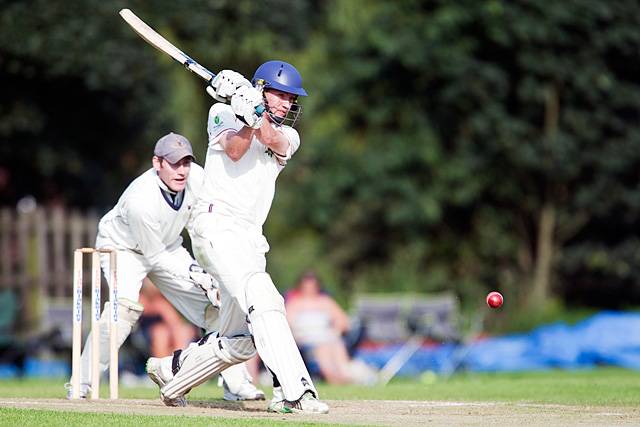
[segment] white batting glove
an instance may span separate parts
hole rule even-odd
[[[260,128],[263,119],[262,115],[256,113],[256,108],[263,104],[263,97],[261,92],[257,89],[250,86],[241,86],[235,91],[231,97],[231,107],[236,116],[248,126],[254,129]]]
[[[243,76],[239,73],[231,70],[223,70],[214,77],[209,86],[207,86],[206,91],[215,99],[221,102],[229,102],[229,99],[239,87],[244,86],[251,87],[251,83]]]
[[[197,264],[192,264],[189,269],[189,275],[192,281],[204,291],[207,297],[211,302],[213,306],[219,308],[220,306],[220,299],[218,287],[218,284],[212,276],[207,273]]]

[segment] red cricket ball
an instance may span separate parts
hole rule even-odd
[[[503,302],[503,297],[499,292],[495,291],[493,291],[488,294],[486,298],[486,302],[489,307],[494,308],[498,308],[502,306]]]

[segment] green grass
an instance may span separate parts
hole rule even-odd
[[[460,374],[447,379],[426,375],[422,379],[393,381],[385,387],[340,386],[318,385],[322,398],[329,400],[425,400],[540,403],[594,406],[636,406],[640,398],[640,373],[616,368],[602,368],[588,371],[554,371],[519,373],[482,374],[478,373]],[[261,426],[274,425],[277,420],[235,419],[214,419],[210,417],[158,416],[95,414],[0,408],[0,425],[93,426],[108,424],[145,426],[149,425],[210,425],[214,422],[237,426]],[[64,396],[63,380],[29,380],[0,381],[0,398],[60,398]],[[222,398],[222,391],[213,381],[192,391],[188,397],[195,400],[213,400]],[[120,397],[126,399],[157,399],[156,388],[120,388]],[[102,396],[107,396],[108,391],[106,385],[102,390]]]
[[[413,400],[477,401],[548,403],[574,405],[636,405],[640,399],[640,372],[614,368],[602,368],[588,371],[555,371],[516,373],[486,373],[460,374],[447,379],[424,375],[424,381],[400,381],[392,382],[385,387],[367,387],[345,386],[335,387],[319,386],[320,393],[328,399],[368,399]]]
[[[100,427],[105,425],[146,427],[167,426],[181,427],[186,426],[221,426],[266,427],[276,425],[284,425],[291,426],[290,422],[271,420],[214,418],[201,416],[167,416],[137,415],[65,412],[42,410],[35,410],[0,408],[0,426],[44,426],[48,427],[93,426]],[[297,423],[295,425],[308,426],[326,426],[326,424],[316,423]]]
[[[477,373],[459,374],[447,379],[429,377],[425,375],[424,381],[414,380],[403,380],[393,381],[385,387],[341,386],[332,386],[320,383],[318,389],[323,398],[330,400],[441,400],[523,402],[592,405],[635,405],[640,399],[640,372],[614,368],[601,368],[592,370],[576,371],[553,371],[518,373]],[[64,397],[63,379],[57,380],[28,379],[20,380],[0,381],[0,397],[51,398]],[[196,400],[207,400],[222,399],[222,389],[216,385],[215,380],[195,389],[189,394],[189,398]],[[120,387],[120,397],[126,399],[156,399],[158,394],[157,388],[130,388]],[[104,383],[100,395],[105,398],[108,394],[108,388]],[[268,397],[271,391],[265,386]]]

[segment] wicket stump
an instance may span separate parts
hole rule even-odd
[[[81,248],[74,251],[74,275],[73,284],[74,288],[73,299],[72,362],[72,399],[80,399],[81,355],[82,322],[83,262],[84,254],[91,254],[92,263],[91,268],[92,273],[91,286],[91,331],[92,335],[91,368],[91,399],[99,399],[100,375],[101,373],[99,363],[100,348],[101,280],[100,253],[109,253],[110,296],[109,331],[109,373],[110,399],[118,399],[118,356],[117,333],[118,312],[117,293],[117,262],[115,250],[98,248]]]

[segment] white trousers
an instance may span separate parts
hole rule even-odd
[[[266,366],[276,375],[281,385],[285,398],[292,401],[296,400],[307,390],[311,390],[317,397],[317,392],[313,384],[296,345],[285,317],[283,300],[266,272],[266,252],[270,249],[261,229],[239,221],[234,218],[212,213],[201,213],[194,219],[191,239],[196,260],[220,283],[221,306],[219,318],[219,336],[231,338],[243,335],[253,334],[257,350]],[[251,319],[251,329],[247,319]]]
[[[188,280],[178,279],[165,271],[151,266],[143,255],[124,250],[117,250],[117,275],[118,297],[138,302],[143,279],[147,276],[173,306],[188,320],[193,324],[203,329],[207,329],[205,321],[205,311],[210,302],[202,289]],[[172,257],[183,263],[185,272],[189,272],[189,266],[195,262],[187,250],[183,246],[178,246],[169,250]],[[109,283],[109,254],[101,254],[101,267]],[[98,235],[95,247],[113,247],[113,243],[109,240]]]
[[[246,298],[246,284],[253,274],[266,272],[266,261],[265,254],[269,251],[269,246],[260,229],[251,227],[244,223],[240,223],[229,217],[206,213],[200,213],[194,222],[193,233],[191,237],[194,254],[200,265],[218,281],[220,286],[221,307],[219,321],[219,335],[231,337],[250,334],[247,322],[248,308]]]

